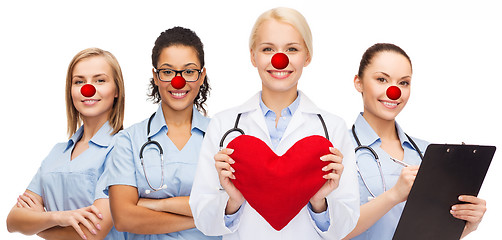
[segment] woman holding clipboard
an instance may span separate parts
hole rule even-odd
[[[392,239],[409,193],[414,181],[428,143],[422,140],[409,137],[396,122],[395,118],[405,106],[409,98],[412,78],[412,70],[411,61],[407,54],[396,45],[378,43],[367,49],[361,60],[358,73],[353,80],[356,90],[362,94],[364,105],[364,112],[359,115],[355,123],[350,131],[356,151],[356,162],[359,174],[360,204],[360,216],[356,228],[344,239]],[[456,218],[467,221],[462,236],[463,237],[476,229],[480,222],[486,210],[486,202],[474,196],[460,195],[459,200],[467,203],[452,206],[450,212]]]

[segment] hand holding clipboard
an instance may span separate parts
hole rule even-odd
[[[477,196],[496,149],[494,146],[430,144],[427,150],[418,173],[397,227],[393,239],[405,239],[409,240],[420,239],[459,239],[465,226],[465,221],[453,217],[450,212],[451,206],[461,203],[457,198],[461,195]]]

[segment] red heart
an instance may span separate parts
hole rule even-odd
[[[330,153],[329,148],[333,146],[331,142],[324,137],[317,135],[310,136],[297,141],[283,156],[278,156],[261,140],[255,137],[247,135],[241,135],[231,141],[227,147],[235,150],[230,156],[236,161],[232,166],[235,170],[233,183],[240,191],[251,206],[275,229],[279,231],[289,223],[309,201],[312,196],[321,188],[326,181],[323,177],[326,173],[321,169],[328,164],[320,160],[320,157]]]

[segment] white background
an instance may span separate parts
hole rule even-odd
[[[500,110],[501,94],[502,38],[500,32],[502,17],[500,4],[492,1],[415,1],[411,3],[380,1],[288,1],[254,0],[246,1],[104,1],[61,2],[43,1],[1,1],[0,6],[0,44],[1,116],[0,121],[2,173],[0,177],[3,193],[0,199],[0,219],[5,220],[18,195],[22,193],[54,144],[67,140],[64,95],[66,69],[72,57],[80,50],[90,47],[99,47],[114,53],[122,66],[126,89],[125,127],[148,117],[157,107],[146,98],[148,80],[151,76],[151,50],[155,40],[161,32],[174,26],[183,26],[195,30],[205,45],[206,66],[212,89],[208,105],[210,115],[243,102],[260,89],[260,80],[249,59],[248,37],[255,20],[262,12],[277,6],[293,7],[303,13],[312,28],[314,40],[313,62],[305,69],[299,86],[318,106],[342,117],[350,126],[362,108],[361,97],[353,87],[353,78],[364,50],[376,42],[390,42],[401,46],[413,60],[412,98],[397,120],[408,134],[435,143],[467,143],[502,146],[500,138],[502,115]],[[502,165],[498,149],[479,196],[488,201],[488,210],[477,232],[470,235],[467,239],[499,239],[498,218],[502,211],[499,197]],[[7,233],[5,225],[0,225],[0,239],[34,239],[38,238]]]

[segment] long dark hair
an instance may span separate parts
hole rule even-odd
[[[200,39],[196,34],[196,33],[189,29],[181,27],[174,27],[161,33],[160,36],[156,39],[155,44],[152,50],[152,64],[154,68],[157,68],[159,57],[163,49],[175,45],[191,47],[195,50],[202,69],[205,66],[203,45]],[[198,110],[207,116],[207,111],[204,107],[206,101],[209,95],[210,89],[208,77],[206,75],[196,97],[193,102]],[[150,81],[150,92],[148,95],[151,100],[155,103],[159,103],[161,101],[161,97],[158,88],[155,84],[153,77]]]

